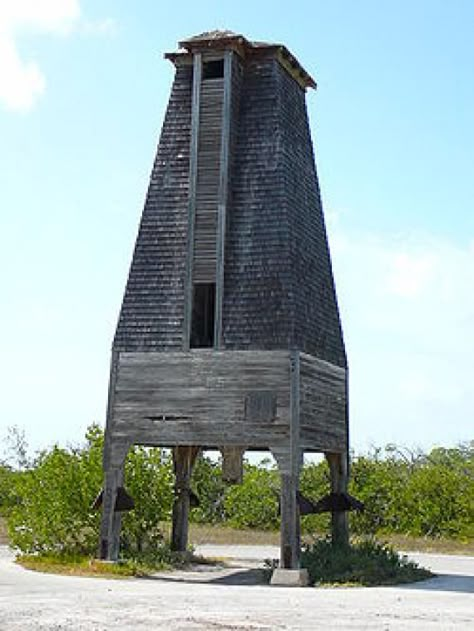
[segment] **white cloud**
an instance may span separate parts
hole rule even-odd
[[[43,74],[36,63],[31,61],[24,61],[20,58],[13,39],[9,37],[0,31],[0,101],[7,109],[23,111],[29,110],[38,97],[45,91],[45,79]]]
[[[100,20],[90,21],[88,20],[84,22],[82,26],[82,30],[85,34],[96,35],[114,35],[117,31],[118,27],[116,21],[111,18],[105,18]]]
[[[31,109],[44,92],[46,87],[46,78],[38,63],[20,51],[19,41],[28,34],[39,33],[60,36],[66,36],[81,25],[83,32],[103,35],[115,32],[115,22],[110,19],[91,21],[82,19],[79,0],[0,0],[0,105],[11,111],[27,111]]]
[[[9,0],[0,0],[0,101],[8,110],[26,111],[30,109],[36,101],[44,92],[46,85],[46,81],[43,73],[35,61],[22,57],[18,47],[18,37],[25,33],[44,33],[65,35],[71,31],[80,16],[80,8],[78,0],[17,0],[13,2]]]
[[[6,30],[11,33],[19,29],[29,29],[35,31],[40,31],[65,34],[69,32],[79,18],[81,13],[78,0],[14,0],[0,0],[0,22],[2,30]]]
[[[400,252],[392,256],[391,264],[392,268],[387,280],[388,290],[397,295],[408,297],[418,295],[433,276],[435,271],[435,261],[431,253],[407,252]]]
[[[474,395],[472,383],[474,346],[474,241],[462,244],[428,235],[404,237],[400,236],[359,234],[345,232],[340,220],[328,223],[333,261],[351,372],[351,391],[352,435],[354,444],[361,444],[358,436],[371,437],[376,444],[391,442],[406,444],[452,443],[472,438]]]

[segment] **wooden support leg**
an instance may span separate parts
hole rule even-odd
[[[300,565],[300,519],[297,499],[298,477],[285,472],[281,472],[281,498],[280,502],[281,512],[281,528],[280,551],[280,567],[284,569],[299,569]]]
[[[121,485],[123,477],[123,467],[111,467],[105,474],[102,510],[102,518],[100,535],[99,558],[114,561],[118,559],[119,545],[120,527],[121,523],[120,514],[114,511],[117,494],[117,489]]]
[[[290,410],[289,421],[290,435],[288,444],[271,450],[278,464],[281,480],[281,495],[280,500],[281,522],[280,568],[293,570],[300,568],[300,524],[299,507],[297,501],[297,494],[299,483],[299,476],[303,455],[300,448],[300,364],[299,353],[294,352],[290,358]]]
[[[281,515],[280,566],[274,570],[271,579],[271,585],[290,586],[306,586],[308,582],[308,570],[300,568],[300,518],[297,500],[297,494],[301,461],[301,456],[291,455],[289,451],[283,453],[279,450],[271,450],[279,464],[281,483],[280,511]]]
[[[113,517],[112,532],[112,536],[110,544],[110,557],[112,561],[117,561],[119,557],[120,545],[120,537],[122,517],[122,513],[115,511]]]
[[[241,446],[225,446],[220,448],[222,456],[222,477],[223,481],[232,484],[241,484],[243,479],[243,458],[246,448]]]
[[[172,527],[171,546],[172,550],[180,552],[185,552],[187,548],[188,538],[188,522],[190,502],[190,484],[193,466],[196,458],[199,452],[199,447],[178,446],[173,449],[173,460],[175,476],[175,492],[172,515]]]
[[[331,491],[334,493],[342,493],[347,492],[348,479],[347,470],[347,459],[346,454],[334,454],[326,453],[325,455],[329,465],[331,480]],[[332,535],[332,540],[333,544],[344,545],[348,545],[349,540],[348,514],[344,510],[343,512],[333,512],[331,525]]]

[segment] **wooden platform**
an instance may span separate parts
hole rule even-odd
[[[115,356],[111,384],[108,431],[113,442],[164,446],[198,445],[204,448],[217,448],[227,445],[240,445],[255,449],[268,449],[285,446],[296,429],[299,446],[303,451],[342,452],[346,449],[346,370],[300,352],[280,351],[222,351],[199,349],[194,351],[165,353],[147,352],[119,353]]]

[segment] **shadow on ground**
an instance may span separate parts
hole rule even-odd
[[[260,568],[226,568],[220,567],[210,568],[207,566],[203,569],[197,568],[193,568],[189,570],[180,570],[169,573],[158,573],[151,576],[145,577],[145,580],[154,580],[173,583],[183,583],[204,584],[246,586],[263,585],[268,584],[264,570]]]
[[[433,578],[418,582],[398,585],[399,588],[413,590],[418,590],[437,591],[463,593],[474,593],[474,577],[472,576],[456,574],[438,574]]]

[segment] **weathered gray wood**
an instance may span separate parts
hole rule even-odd
[[[113,516],[111,536],[110,547],[110,560],[116,561],[119,559],[120,545],[120,535],[122,523],[122,511],[114,511]]]
[[[302,451],[324,451],[339,459],[348,449],[347,386],[346,360],[306,111],[303,84],[277,51],[283,48],[254,45],[242,37],[218,33],[170,57],[176,65],[176,75],[148,191],[114,343],[113,369],[111,373],[104,463],[109,494],[116,492],[112,473],[121,467],[123,451],[132,443],[168,446],[183,453],[192,445],[217,447],[232,455],[233,478],[239,476],[239,452],[243,447],[271,449],[277,458],[282,478],[282,566],[292,567],[298,564],[299,534],[296,495]],[[190,350],[194,283],[215,284],[214,350]],[[109,557],[116,554],[114,547],[120,524],[106,509],[103,524]],[[220,64],[203,70],[203,63],[224,59],[224,77],[211,77]],[[189,509],[177,502],[175,519],[183,525]]]
[[[245,445],[250,434],[258,447],[268,448],[269,444],[278,442],[287,436],[290,400],[290,376],[289,355],[288,351],[224,351],[197,350],[184,353],[120,353],[114,404],[114,436],[140,443],[155,440],[162,445],[176,444]],[[260,408],[247,405],[252,393],[269,395],[275,400],[274,417],[262,417]]]
[[[209,283],[216,282],[216,272],[218,240],[220,174],[222,166],[222,144],[225,89],[224,84],[224,78],[201,80],[200,107],[198,141],[196,196],[193,259],[193,283]]]
[[[172,525],[171,546],[172,550],[179,552],[185,552],[187,548],[188,536],[188,529],[190,502],[190,484],[193,466],[196,458],[199,452],[199,447],[193,446],[180,446],[173,448],[173,461],[175,477],[173,510],[172,511]]]
[[[103,457],[103,464],[104,476],[106,471],[110,466],[110,452],[111,448],[110,441],[112,433],[112,425],[114,421],[114,407],[115,393],[117,377],[119,354],[118,352],[113,350],[111,355],[110,368],[110,373],[108,389],[108,394],[106,414],[106,426],[104,442]]]
[[[347,492],[348,477],[347,474],[347,455],[344,453],[341,454],[327,453],[325,455],[329,465],[331,480],[331,492],[336,493],[343,493]],[[347,545],[349,540],[348,516],[347,512],[333,512],[331,518],[331,525],[332,539],[333,543],[338,544]]]
[[[120,526],[120,517],[114,511],[118,487],[122,484],[123,476],[123,469],[114,467],[109,469],[105,472],[104,481],[104,487],[102,507],[102,517],[100,533],[99,558],[116,561],[118,557]]]
[[[280,478],[281,483],[280,504],[281,521],[280,536],[280,567],[286,569],[299,569],[300,565],[300,523],[298,503],[296,496],[298,481],[294,474],[281,473]]]
[[[300,521],[297,497],[299,482],[299,474],[302,463],[302,453],[299,440],[300,388],[300,364],[298,352],[292,352],[290,358],[290,430],[288,442],[278,447],[272,445],[272,452],[279,466],[281,486],[280,499],[281,527],[280,532],[280,567],[286,569],[298,569],[300,565]]]
[[[305,450],[330,451],[347,451],[347,404],[346,400],[347,384],[347,373],[345,369],[334,365],[328,362],[304,353],[300,353],[300,408],[301,440]]]
[[[300,447],[300,393],[301,389],[300,382],[300,354],[294,350],[290,356],[290,456],[293,469],[292,473],[298,473],[302,462],[302,455]]]
[[[193,270],[194,228],[196,205],[197,171],[197,163],[199,132],[200,100],[200,94],[202,67],[202,59],[201,54],[197,53],[194,57],[193,66],[193,86],[191,120],[191,138],[189,172],[188,222],[187,241],[187,250],[184,295],[183,349],[188,350],[190,343],[193,289],[192,284]]]
[[[228,445],[220,448],[222,456],[222,477],[224,481],[233,484],[238,484],[242,483],[243,475],[243,456],[246,448],[241,446],[230,446]]]
[[[224,278],[225,242],[227,205],[229,181],[230,151],[230,141],[232,108],[232,84],[233,54],[231,50],[226,50],[224,58],[224,75],[222,119],[219,184],[217,223],[216,273],[216,305],[215,328],[215,348],[221,348],[223,344],[222,331],[222,322]]]

